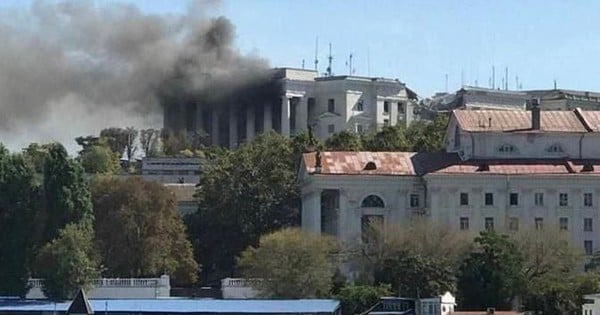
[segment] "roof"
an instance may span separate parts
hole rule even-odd
[[[67,311],[67,314],[87,314],[89,315],[95,313],[90,305],[88,300],[83,289],[80,288],[80,289],[77,295],[72,302]]]
[[[224,300],[202,299],[185,299],[170,298],[166,299],[90,299],[89,301],[93,309],[98,313],[105,311],[112,312],[145,313],[151,312],[174,313],[248,313],[255,314],[276,313],[280,314],[303,313],[333,313],[339,308],[340,304],[338,300],[314,299],[286,300]],[[68,309],[70,302],[54,303],[49,301],[27,300],[0,300],[0,313],[13,312],[51,312],[55,310],[63,312]]]
[[[321,171],[316,173],[316,152],[303,154],[303,163],[306,172],[310,174],[329,175],[374,175],[397,176],[422,176],[427,174],[448,175],[454,174],[477,175],[560,175],[578,174],[600,175],[600,159],[595,160],[539,159],[471,159],[463,161],[454,153],[426,153],[404,152],[321,152]],[[369,162],[373,162],[377,169],[370,170],[366,167]]]
[[[468,132],[516,132],[537,131],[531,129],[532,125],[531,120],[531,111],[517,110],[508,110],[504,111],[490,110],[453,110],[453,116],[455,117],[460,128]],[[586,126],[578,117],[575,111],[540,111],[540,131],[544,132],[587,132]],[[598,117],[600,113],[593,111],[586,114],[590,119]]]
[[[600,111],[590,111],[576,110],[576,111],[580,116],[590,131],[596,132],[600,132]]]
[[[417,153],[411,152],[371,152],[365,151],[361,152],[345,151],[340,151],[336,152],[320,152],[321,160],[321,167],[320,174],[353,175],[416,175],[411,158]],[[306,170],[310,173],[315,173],[316,169],[317,156],[316,152],[303,154],[303,159]],[[374,164],[374,168],[366,166],[371,162]]]

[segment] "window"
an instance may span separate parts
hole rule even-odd
[[[383,227],[384,219],[383,215],[363,215],[361,218],[361,238],[363,243],[368,244],[374,244],[378,242],[378,237],[380,234]]]
[[[512,153],[517,152],[516,148],[512,145],[508,144],[503,144],[505,145],[501,145],[498,149],[498,152],[503,153]]]
[[[360,99],[357,101],[356,110],[359,111],[364,111],[364,103],[362,99]]]
[[[356,132],[360,134],[362,134],[364,132],[364,128],[362,124],[356,124]]]
[[[404,108],[404,104],[400,102],[397,103],[398,114],[401,115],[399,114],[403,115],[405,112]]]
[[[512,231],[518,231],[519,227],[519,222],[518,218],[514,217],[510,217],[512,218],[509,218],[509,230]]]
[[[333,124],[329,124],[328,127],[328,132],[329,134],[333,134],[335,131],[335,125]]]
[[[461,206],[465,206],[469,204],[469,197],[468,193],[460,193],[460,204]]]
[[[584,231],[587,232],[591,232],[593,231],[593,227],[592,225],[593,223],[592,218],[584,218]]]
[[[559,229],[563,231],[567,231],[568,229],[568,218],[566,217],[563,217],[559,218]]]
[[[536,230],[540,230],[543,229],[543,218],[537,217],[534,220],[535,224],[535,228]]]
[[[519,202],[518,203],[519,199],[518,193],[510,193],[509,198],[510,199],[509,201],[511,206],[517,206]]]
[[[385,207],[384,202],[381,198],[375,195],[370,195],[366,197],[365,197],[361,203],[361,207],[366,208],[383,208]]]
[[[413,208],[418,208],[420,203],[419,196],[418,194],[411,194],[410,197],[410,207]]]
[[[328,99],[328,112],[333,113],[335,113],[335,100],[333,99]]]
[[[559,196],[559,206],[563,207],[568,206],[568,194],[566,193],[560,193]]]
[[[493,193],[485,193],[485,204],[486,206],[490,206],[494,204],[493,197]]]
[[[454,132],[454,144],[455,148],[459,148],[461,143],[460,142],[460,130],[458,126],[456,126]]]
[[[535,206],[543,206],[544,204],[544,194],[539,192],[534,194],[534,202]]]
[[[552,153],[559,153],[563,152],[563,150],[559,143],[549,146],[546,150],[547,152]]]
[[[389,119],[384,119],[383,122],[384,127],[385,126],[389,126],[390,124],[389,123]]]
[[[593,197],[592,193],[584,193],[584,206],[587,207],[592,207],[593,205]]]
[[[387,114],[389,114],[390,109],[390,105],[389,101],[384,101],[383,107],[383,111],[384,115]]]
[[[485,220],[485,225],[484,225],[486,230],[493,230],[494,228],[494,219],[491,217],[486,217]]]
[[[469,228],[469,218],[467,217],[460,217],[460,230],[468,230]]]
[[[586,255],[592,255],[593,253],[593,244],[592,240],[585,240],[584,243],[584,250]]]

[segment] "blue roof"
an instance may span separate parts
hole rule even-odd
[[[316,299],[284,300],[230,300],[196,299],[161,298],[157,299],[88,299],[95,313],[104,312],[158,312],[181,313],[251,313],[255,314],[276,313],[333,313],[339,308],[340,304],[338,300]],[[43,300],[0,300],[0,312],[50,312],[55,311],[63,312],[67,310],[71,302],[65,302],[55,303]]]

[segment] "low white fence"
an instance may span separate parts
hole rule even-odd
[[[221,288],[223,299],[247,299],[256,298],[259,296],[259,292],[255,289],[260,285],[262,279],[255,279],[233,278],[225,278],[221,280]]]
[[[170,279],[168,275],[164,275],[159,278],[110,278],[96,279],[92,280],[92,288],[87,294],[89,298],[155,298],[170,297]],[[42,289],[44,279],[30,279],[29,282],[30,289],[25,298],[32,299],[45,299]]]

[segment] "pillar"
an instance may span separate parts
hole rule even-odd
[[[238,140],[237,115],[237,111],[233,108],[235,107],[231,105],[228,112],[229,118],[228,129],[229,127],[229,148],[236,148],[238,144]]]
[[[246,141],[249,142],[253,140],[255,136],[255,108],[252,106],[248,106],[246,109]]]
[[[301,227],[303,231],[315,233],[320,234],[321,230],[321,191],[315,191],[302,196],[302,210],[301,217],[302,215]]]
[[[284,95],[281,99],[281,134],[284,136],[289,136],[290,134],[290,116],[291,112],[290,103],[290,98]]]
[[[301,97],[296,104],[295,111],[296,109],[295,135],[299,134],[303,131],[307,129],[308,123],[308,109],[307,98],[305,97]]]
[[[398,118],[398,111],[397,102],[395,101],[390,101],[390,118],[389,116],[390,121],[390,125],[393,126],[397,124]]]
[[[337,235],[338,239],[345,242],[349,240],[346,221],[347,221],[348,211],[348,192],[344,190],[339,190],[339,195],[338,220]]]
[[[210,134],[211,138],[211,144],[214,145],[220,145],[219,140],[219,111],[216,109],[212,109],[211,112],[211,119],[212,121],[211,126],[211,130]]]
[[[264,113],[263,117],[264,121],[263,126],[263,132],[265,133],[270,131],[271,129],[272,131],[272,105],[270,104],[264,104],[263,109],[264,107]]]

